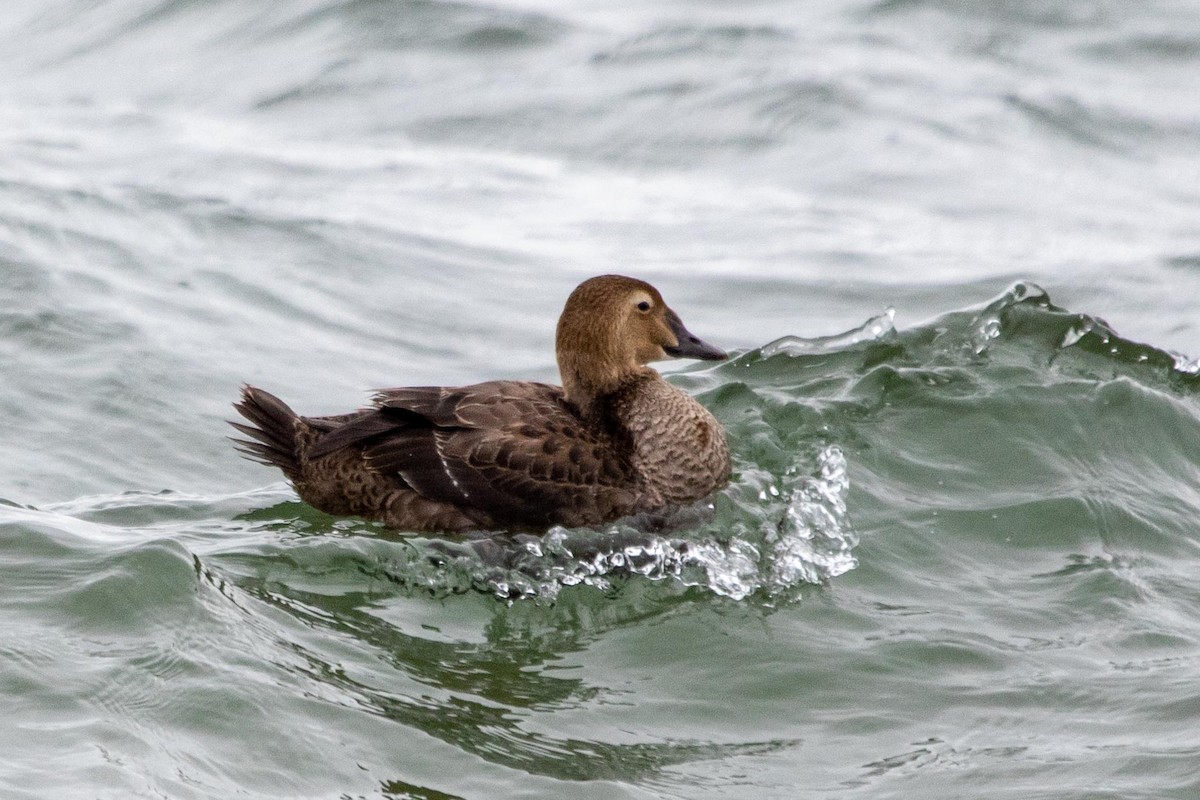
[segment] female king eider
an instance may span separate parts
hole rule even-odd
[[[692,335],[652,285],[629,277],[606,275],[586,280],[569,296],[558,323],[555,348],[563,387],[531,382],[494,381],[461,387],[413,387],[379,391],[370,407],[339,416],[301,417],[268,392],[246,385],[235,409],[252,424],[230,423],[249,438],[234,441],[248,458],[280,468],[305,502],[331,515],[356,515],[409,531],[522,530],[593,525],[641,512],[651,512],[704,499],[728,483],[732,466],[723,428],[708,410],[645,364],[670,357],[721,360],[727,354]]]

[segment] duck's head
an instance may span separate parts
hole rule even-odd
[[[679,317],[663,300],[658,290],[644,281],[617,275],[604,275],[587,280],[576,288],[567,300],[557,326],[556,352],[563,385],[569,399],[582,407],[598,396],[613,391],[630,378],[647,371],[645,365],[652,361],[682,357],[715,360],[725,359],[727,354],[690,333]]]

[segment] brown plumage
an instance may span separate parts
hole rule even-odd
[[[543,529],[551,525],[589,525],[700,500],[728,483],[731,461],[722,427],[705,408],[645,364],[673,356],[720,360],[726,354],[690,334],[653,286],[632,278],[607,274],[584,282],[569,297],[557,325],[556,350],[563,388],[534,382],[494,381],[462,387],[417,387],[380,390],[370,407],[335,417],[301,417],[269,393],[246,385],[235,409],[252,424],[230,423],[250,439],[234,439],[246,457],[281,469],[305,502],[330,514],[363,516],[405,530]]]

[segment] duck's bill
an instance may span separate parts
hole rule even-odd
[[[725,351],[702,340],[688,331],[677,314],[672,311],[667,314],[667,321],[678,342],[676,346],[663,348],[667,355],[678,358],[693,358],[707,360],[723,360],[729,357]]]

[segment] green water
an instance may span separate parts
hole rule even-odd
[[[94,796],[469,797],[485,795],[613,797],[790,796],[1190,797],[1197,791],[1194,688],[1199,592],[1192,578],[1200,469],[1198,378],[1160,351],[1121,339],[1092,319],[1057,309],[1034,287],[1023,286],[989,304],[897,333],[884,319],[828,342],[788,339],[678,380],[698,391],[730,428],[738,476],[711,516],[667,537],[622,530],[549,534],[535,558],[526,541],[503,544],[517,565],[506,570],[463,545],[402,536],[359,522],[326,518],[275,490],[220,496],[136,492],[0,512],[5,581],[6,796],[41,797],[49,786]],[[596,559],[638,551],[640,570]],[[831,453],[843,459],[849,491],[840,480]]]
[[[802,3],[300,0],[282,5],[190,0],[12,0],[0,16],[0,742],[0,798],[433,800],[495,798],[927,800],[1194,800],[1200,796],[1200,527],[1200,94],[1200,18],[1191,0],[824,0]],[[671,379],[709,405],[729,429],[736,477],[726,492],[657,526],[549,531],[541,537],[418,537],[307,509],[275,472],[236,457],[226,423],[242,382],[268,388],[306,415],[348,411],[385,385],[452,385],[499,378],[554,381],[554,323],[568,292],[585,277],[615,271],[650,279],[696,334],[737,354],[722,365],[663,364]]]

